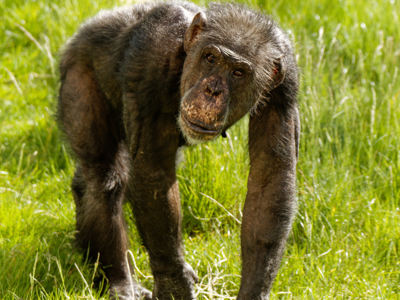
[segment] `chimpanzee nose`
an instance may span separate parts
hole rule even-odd
[[[209,88],[211,87],[206,87],[205,92],[206,95],[211,97],[215,97],[219,96],[222,92],[221,90],[216,90]]]
[[[206,86],[205,89],[205,94],[210,97],[218,97],[222,92],[222,87],[220,83],[219,83],[217,79],[212,79],[214,80],[209,81]]]

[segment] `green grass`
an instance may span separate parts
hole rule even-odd
[[[269,1],[259,0],[250,3],[266,10],[289,31],[295,41],[302,78],[299,100],[302,116],[301,154],[298,169],[298,213],[270,299],[400,299],[400,59],[400,1],[327,1]],[[0,0],[0,281],[0,299],[87,299],[100,297],[98,290],[92,289],[95,270],[85,262],[73,245],[74,223],[74,209],[69,187],[74,163],[64,145],[54,119],[58,86],[57,63],[59,49],[84,19],[100,10],[124,3],[115,1],[64,0],[55,2],[44,0],[32,1]],[[185,150],[185,160],[180,167],[179,175],[184,217],[184,230],[187,260],[197,269],[200,280],[196,290],[200,299],[232,299],[237,294],[240,278],[239,220],[246,191],[247,166],[246,119],[229,131],[230,138]],[[130,220],[133,255],[141,272],[137,272],[138,280],[151,289],[152,283],[146,255]],[[128,209],[125,214],[131,220],[131,214]]]

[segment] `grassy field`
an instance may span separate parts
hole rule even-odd
[[[270,299],[400,299],[400,0],[334,1],[329,0],[291,1],[260,1],[251,1],[252,6],[261,8],[273,15],[290,34],[295,42],[302,75],[300,102],[302,117],[301,151],[298,169],[298,213]],[[74,223],[74,207],[69,187],[74,165],[54,120],[58,86],[57,62],[59,49],[84,19],[101,9],[127,3],[115,1],[63,0],[59,1],[39,0],[0,0],[0,299],[90,299],[100,297],[99,292],[91,288],[96,271],[84,261],[73,245]],[[229,131],[230,138],[185,150],[186,159],[178,169],[184,216],[184,230],[187,260],[197,270],[200,280],[196,288],[199,299],[233,299],[238,291],[240,279],[239,219],[246,191],[247,165],[247,119]],[[132,253],[136,260],[138,280],[150,289],[152,282],[147,257],[135,231],[130,211],[126,210],[132,233]]]

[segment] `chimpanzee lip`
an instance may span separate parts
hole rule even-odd
[[[204,134],[212,135],[216,135],[218,134],[218,130],[212,129],[206,127],[202,124],[199,124],[189,120],[186,116],[182,114],[182,118],[186,125],[193,131],[197,133]]]

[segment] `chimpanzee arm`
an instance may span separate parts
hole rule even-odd
[[[153,299],[163,300],[170,299],[194,299],[193,285],[197,278],[192,269],[184,260],[183,248],[181,232],[181,218],[179,190],[175,170],[175,163],[180,137],[176,124],[175,114],[164,113],[159,111],[161,104],[145,111],[142,104],[150,101],[145,95],[141,100],[128,94],[125,98],[125,115],[124,122],[128,135],[127,139],[131,160],[130,176],[126,192],[126,199],[131,202],[138,230],[150,257],[150,263],[154,278]]]
[[[272,101],[250,117],[249,134],[250,173],[248,180],[248,190],[244,208],[241,234],[242,244],[242,281],[238,299],[267,299],[274,279],[278,270],[285,244],[291,225],[296,206],[295,189],[295,177],[298,148],[299,128],[299,117],[296,103],[286,104],[275,100],[286,101],[283,87],[273,94]]]

